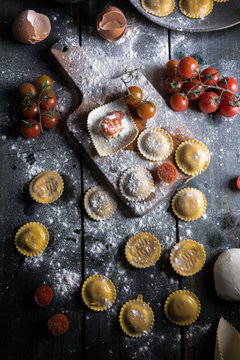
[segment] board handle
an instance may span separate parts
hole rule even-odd
[[[51,53],[70,78],[75,84],[81,92],[83,97],[88,94],[89,88],[89,83],[91,79],[103,78],[103,76],[97,68],[91,61],[86,53],[79,44],[72,44],[66,43],[62,40],[53,45],[51,49]]]

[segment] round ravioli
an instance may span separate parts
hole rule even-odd
[[[154,316],[153,312],[151,308],[148,304],[143,301],[143,297],[139,293],[137,299],[129,301],[122,306],[119,317],[120,325],[123,331],[129,336],[136,338],[141,337],[146,334],[150,332],[154,324]]]
[[[109,219],[115,212],[117,208],[117,204],[116,199],[100,186],[94,186],[89,189],[85,195],[84,200],[84,206],[87,213],[91,218],[97,221],[101,221]]]
[[[185,221],[192,221],[196,220],[202,216],[206,212],[207,202],[205,197],[202,192],[194,188],[184,188],[176,193],[176,194],[173,198],[172,203],[172,207],[173,211],[178,218]]]
[[[166,315],[169,320],[175,324],[180,325],[189,325],[196,321],[200,313],[201,307],[199,300],[195,294],[187,290],[179,290],[170,294],[165,303],[164,310]]]
[[[22,254],[26,256],[35,256],[39,254],[44,251],[48,244],[49,240],[49,233],[45,226],[40,223],[36,222],[32,222],[24,225],[18,230],[15,236],[15,244],[18,251]]]
[[[213,0],[180,0],[179,3],[179,7],[182,14],[188,17],[197,19],[199,18],[203,18],[210,14],[213,8]]]
[[[139,135],[137,144],[140,152],[143,156],[149,160],[154,161],[158,161],[166,159],[170,155],[173,150],[173,142],[170,134],[165,130],[158,127],[152,127],[146,129]]]
[[[55,201],[62,195],[64,187],[63,179],[62,178],[56,171],[52,171],[48,170],[41,173],[36,176],[31,182],[29,186],[29,191],[32,198],[37,202],[47,204],[47,203],[51,203]]]
[[[144,10],[151,14],[159,17],[164,16],[166,16],[173,12],[175,5],[175,0],[141,0],[141,4]]]
[[[140,201],[146,199],[154,189],[154,181],[152,176],[150,172],[146,169],[142,167],[133,167],[128,169],[123,172],[120,178],[119,185],[121,193],[127,200],[132,201]]]
[[[85,304],[91,309],[97,311],[101,311],[106,310],[112,306],[116,299],[116,290],[114,285],[110,279],[103,275],[93,275],[86,279],[83,285],[82,290],[82,297]]]
[[[181,171],[186,174],[191,176],[195,176],[204,172],[207,168],[210,162],[210,154],[208,149],[202,142],[195,140],[188,140],[180,144],[176,150],[175,157],[176,162]]]

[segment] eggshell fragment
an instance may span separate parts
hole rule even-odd
[[[45,15],[37,13],[33,10],[26,10],[21,13],[18,16],[14,21],[12,29],[14,37],[20,42],[27,44],[35,44],[45,39],[49,34],[51,30],[51,26],[49,18]]]
[[[121,10],[115,7],[110,6],[103,9],[99,14],[97,18],[97,30],[100,35],[104,38],[109,41],[116,41],[122,37],[125,31],[127,24],[127,22],[125,16]]]

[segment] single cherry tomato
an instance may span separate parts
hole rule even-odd
[[[179,76],[183,79],[189,79],[193,77],[196,77],[200,71],[200,68],[196,60],[192,57],[183,57],[179,62],[177,66],[177,72]]]
[[[169,76],[173,76],[177,74],[177,69],[178,61],[173,59],[171,60],[170,60],[166,63],[164,67],[164,71],[165,75]]]
[[[61,335],[67,332],[67,331],[69,327],[69,322],[67,316],[63,314],[59,313],[57,313],[50,317],[47,323],[48,329],[52,335],[57,336]]]
[[[218,108],[219,107],[220,99],[218,95],[214,92],[212,91],[208,91],[210,92],[206,92],[200,96],[198,104],[201,111],[205,113],[211,113],[215,112]]]
[[[189,101],[184,95],[180,93],[176,93],[171,96],[169,102],[170,102],[170,106],[175,112],[179,112],[183,111],[188,107]]]
[[[105,135],[110,137],[115,135],[119,133],[119,132],[122,128],[122,120],[124,116],[124,113],[121,111],[112,111],[112,112],[105,116],[105,117],[101,122],[100,124],[102,133]]]
[[[21,124],[20,130],[23,136],[27,137],[28,138],[35,138],[40,135],[41,129],[39,123],[36,119],[27,119],[26,121],[22,121]]]
[[[234,78],[230,77],[224,77],[218,81],[217,85],[224,89],[230,90],[231,91],[235,93],[237,92],[238,88],[238,84],[236,80]],[[217,90],[217,93],[220,95],[222,92],[222,90]]]
[[[50,77],[46,75],[42,75],[38,77],[35,82],[35,86],[38,91],[39,92],[45,91],[44,92],[45,94],[49,93],[52,89],[53,86],[52,81]]]
[[[191,79],[191,82],[188,82],[184,84],[183,89],[184,93],[185,93],[189,100],[195,100],[201,96],[204,90],[203,86],[197,84],[200,84],[200,81],[196,79]]]
[[[142,88],[140,88],[136,86],[130,86],[127,91],[126,97],[126,101],[128,105],[132,107],[136,107],[140,104],[143,97],[143,93],[141,89]]]
[[[239,190],[240,190],[240,176],[238,176],[236,180],[236,185]]]
[[[27,97],[32,98],[37,97],[38,93],[36,87],[31,83],[25,83],[21,85],[19,89],[19,93],[21,97],[21,98],[25,99]]]
[[[219,105],[218,110],[221,115],[225,117],[233,117],[238,114],[240,107],[240,103],[235,96],[226,94],[226,95],[224,94],[222,99]]]
[[[211,86],[216,86],[217,83],[219,79],[219,74],[216,69],[209,67],[211,68],[207,68],[202,71],[201,70],[200,76],[201,82],[206,85]]]
[[[33,118],[38,118],[38,111],[37,102],[33,101],[29,101],[21,104],[21,111],[24,117],[24,118],[28,119]]]
[[[43,113],[41,116],[41,123],[44,128],[52,128],[56,127],[59,121],[59,117],[57,113],[55,112],[50,112],[48,113]]]
[[[177,176],[177,170],[175,166],[173,164],[169,163],[164,163],[160,165],[157,171],[157,174],[161,181],[168,183],[172,183],[176,180]]]
[[[57,103],[57,100],[55,95],[52,92],[46,95],[44,95],[43,100],[42,102],[41,100],[40,107],[41,109],[52,110],[56,107]]]
[[[149,101],[145,101],[147,102],[142,102],[137,108],[137,113],[139,117],[143,120],[146,120],[151,118],[155,115],[156,111],[156,107],[154,103]]]
[[[182,82],[181,78],[175,75],[173,76],[167,77],[164,83],[164,87],[167,92],[167,93],[171,95],[175,93],[180,92],[183,86],[183,82]]]
[[[42,285],[44,286],[41,286],[36,290],[34,295],[34,299],[37,305],[41,306],[45,306],[49,305],[52,300],[53,296],[53,292],[51,288],[48,286]]]

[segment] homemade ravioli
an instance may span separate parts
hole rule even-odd
[[[180,10],[185,16],[196,19],[205,17],[210,14],[213,8],[213,0],[180,0],[179,2],[179,6]]]
[[[64,186],[63,180],[61,176],[55,171],[51,171],[49,170],[38,174],[31,182],[29,187],[29,191],[32,198],[37,202],[46,204],[49,203],[53,202],[59,198],[62,195]]]
[[[173,211],[178,218],[185,221],[192,221],[196,220],[202,216],[206,212],[207,202],[205,197],[202,192],[194,188],[184,188],[176,193],[176,194],[173,198],[172,203],[172,207]]]
[[[144,10],[151,14],[159,17],[164,16],[166,16],[173,12],[175,5],[175,0],[141,0],[141,4]]]
[[[45,226],[40,223],[36,222],[31,222],[33,223],[28,223],[22,226],[17,232],[15,238],[15,244],[18,251],[22,254],[26,256],[35,256],[39,254],[44,251],[47,246],[49,239],[49,233]]]
[[[117,203],[115,198],[108,193],[105,189],[100,186],[94,186],[89,189],[85,195],[84,200],[84,206],[87,213],[91,218],[97,221],[101,221],[109,219],[115,212],[117,208]]]

